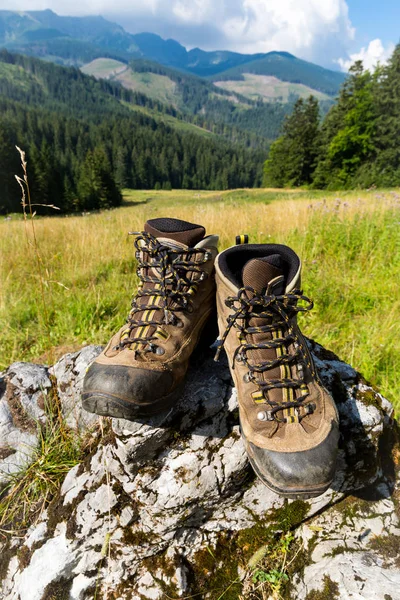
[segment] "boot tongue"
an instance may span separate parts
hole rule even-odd
[[[286,285],[284,262],[279,254],[273,254],[267,257],[250,259],[244,266],[242,272],[242,277],[243,285],[252,288],[261,295],[279,295],[284,293]],[[275,348],[265,349],[257,349],[247,351],[247,356],[251,363],[261,363],[265,361],[274,361],[277,357],[277,352]],[[248,342],[258,344],[266,343],[274,338],[272,332],[262,332],[258,333],[249,334],[247,338]],[[267,381],[270,379],[281,379],[283,375],[280,367],[278,366],[261,373],[257,373],[257,379]],[[268,396],[271,401],[280,404],[284,399],[282,389],[274,388],[268,392]],[[260,327],[272,323],[272,319],[267,320],[253,316],[248,323],[250,327]],[[251,297],[251,292],[247,292],[247,296]]]
[[[269,256],[261,258],[255,258],[248,261],[244,266],[242,272],[242,280],[244,286],[254,288],[258,294],[280,294],[284,293],[285,285],[285,281],[284,266],[282,258],[279,254],[273,254]]]
[[[169,240],[177,242],[191,248],[200,242],[205,237],[205,228],[199,225],[177,219],[167,218],[155,218],[147,221],[144,227],[144,230],[157,238],[162,238],[162,240]]]

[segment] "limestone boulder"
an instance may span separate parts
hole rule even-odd
[[[398,519],[396,511],[396,432],[392,406],[351,367],[314,342],[308,342],[325,385],[332,393],[340,414],[341,439],[337,473],[330,489],[323,496],[307,501],[286,501],[257,481],[248,463],[239,429],[237,399],[226,362],[214,363],[212,351],[194,357],[181,399],[174,409],[146,421],[102,420],[103,436],[99,435],[97,448],[67,474],[59,494],[22,539],[6,537],[2,543],[1,593],[8,600],[47,600],[52,597],[79,600],[94,598],[129,600],[172,598],[194,595],[215,600],[232,581],[226,599],[237,598],[247,567],[243,557],[261,544],[265,530],[294,530],[304,563],[288,584],[292,598],[308,600],[323,598],[324,589],[333,589],[333,598],[368,598],[372,584],[383,590],[399,583],[400,566],[392,556],[385,555],[385,548],[398,540]],[[81,433],[94,425],[97,419],[82,412],[79,401],[80,386],[87,366],[101,349],[90,346],[75,354],[64,357],[50,370],[59,391],[59,397],[67,423]],[[35,395],[33,388],[23,388],[22,378],[16,394]],[[364,566],[366,583],[361,581]]]

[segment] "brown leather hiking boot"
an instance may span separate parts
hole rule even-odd
[[[283,245],[239,245],[220,253],[216,261],[217,303],[220,336],[218,353],[224,345],[237,391],[242,434],[251,465],[260,479],[271,489],[288,498],[316,497],[328,488],[334,476],[339,435],[338,426],[338,414],[333,400],[321,383],[305,341],[297,325],[297,312],[312,309],[312,304],[300,291],[300,260],[293,250]]]
[[[132,302],[132,309],[125,325],[115,334],[99,357],[90,365],[84,380],[82,398],[83,407],[89,412],[132,420],[139,416],[155,414],[171,406],[179,396],[187,369],[190,356],[198,342],[203,329],[212,327],[209,320],[215,313],[215,288],[214,263],[217,253],[218,236],[206,236],[204,227],[176,219],[158,218],[147,221],[143,232],[138,233],[135,242],[138,265],[139,289]]]

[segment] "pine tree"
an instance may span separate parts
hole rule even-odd
[[[376,78],[378,83],[375,87],[375,94],[377,113],[375,142],[376,146],[376,159],[371,166],[375,177],[374,184],[382,186],[400,185],[400,146],[399,142],[400,136],[400,43],[395,49],[387,65],[379,70]]]
[[[350,187],[361,179],[362,165],[374,156],[375,148],[376,110],[373,92],[377,77],[372,76],[369,71],[364,71],[361,61],[357,61],[350,69],[350,75],[342,87],[337,103],[328,114],[323,125],[321,135],[322,144],[317,168],[314,177],[314,187],[329,187],[333,189]]]
[[[93,151],[89,151],[82,166],[81,175],[78,184],[78,188],[79,208],[90,210],[102,208],[107,208],[120,205],[122,201],[122,197],[112,176],[111,172],[104,149],[97,148]]]
[[[1,184],[0,195],[0,213],[14,212],[20,210],[21,206],[20,189],[14,177],[15,174],[20,174],[21,168],[19,163],[18,154],[15,147],[15,138],[12,133],[11,128],[8,123],[0,119],[0,180]]]
[[[264,165],[264,186],[269,187],[300,186],[311,182],[317,154],[319,131],[319,114],[318,101],[311,95],[306,101],[301,98],[296,101],[291,115],[286,118],[283,128],[283,135],[271,145],[270,154]]]

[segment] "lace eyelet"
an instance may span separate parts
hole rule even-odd
[[[243,381],[246,383],[249,383],[251,380],[251,375],[248,371],[243,377]]]
[[[175,326],[178,328],[183,328],[184,326],[184,325],[183,321],[179,320],[175,323]]]
[[[163,355],[165,354],[165,350],[161,346],[157,346],[155,352],[155,354],[161,356],[159,355]]]
[[[257,413],[257,419],[260,421],[272,421],[273,419],[273,418],[270,411],[261,411]]]

